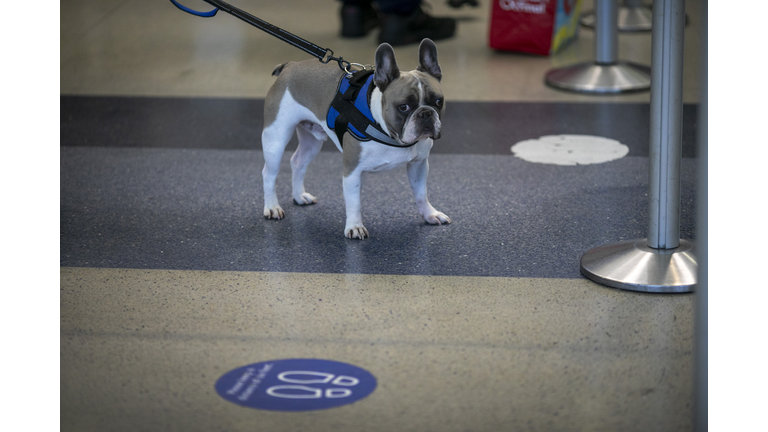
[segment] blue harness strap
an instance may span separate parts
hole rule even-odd
[[[402,145],[387,135],[376,122],[368,104],[369,96],[373,89],[373,71],[367,70],[353,73],[349,78],[346,74],[340,79],[337,93],[330,105],[326,119],[328,128],[335,131],[340,144],[343,145],[343,134],[348,133],[360,141],[375,141],[387,145],[397,147],[409,147],[414,144]]]

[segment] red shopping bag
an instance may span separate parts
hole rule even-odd
[[[554,54],[577,36],[578,22],[582,0],[493,0],[492,5],[489,38],[489,46],[494,49],[523,52],[544,55]]]

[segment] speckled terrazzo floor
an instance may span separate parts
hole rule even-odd
[[[692,296],[635,295],[596,286],[585,279],[551,279],[252,272],[220,272],[63,268],[62,273],[62,422],[67,430],[159,431],[178,430],[344,430],[399,431],[442,430],[690,430],[690,405],[692,333]],[[214,391],[212,382],[226,371],[254,361],[298,357],[340,359],[374,372],[380,384],[372,396],[351,405],[323,411],[288,413],[246,409],[222,400]]]
[[[646,235],[648,172],[648,93],[595,97],[554,91],[543,85],[543,71],[592,56],[593,34],[586,31],[565,51],[549,59],[487,50],[487,8],[455,10],[433,1],[434,13],[461,17],[459,37],[438,44],[453,121],[430,159],[429,195],[433,205],[453,218],[451,225],[428,226],[419,218],[403,169],[364,177],[362,214],[372,237],[364,242],[345,239],[340,155],[327,144],[308,170],[307,187],[320,201],[303,208],[290,204],[288,153],[278,179],[278,195],[288,216],[280,222],[261,218],[260,112],[274,65],[300,56],[226,16],[207,21],[186,16],[167,2],[116,0],[95,3],[77,0],[62,9],[61,50],[60,269],[61,431],[692,431],[693,296],[637,294],[599,286],[579,275],[579,257],[593,246]],[[224,373],[247,364],[283,358],[321,358],[350,363],[372,372],[379,384],[370,396],[351,404],[325,410],[287,413],[246,408],[226,401],[215,392],[214,383]],[[515,141],[560,133],[594,134],[620,140],[631,148],[628,157],[600,165],[567,167],[527,163],[508,152]],[[336,36],[336,8],[308,0],[264,4],[248,0],[230,2],[256,12],[350,58],[366,58],[375,48],[374,36],[352,42]],[[698,85],[696,9],[692,7],[686,38],[681,237],[695,240],[695,144]],[[621,57],[648,64],[650,56],[650,34],[621,36]],[[414,57],[414,46],[397,49],[398,58]]]

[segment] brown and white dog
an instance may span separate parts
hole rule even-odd
[[[429,224],[450,223],[450,217],[436,210],[429,202],[427,196],[428,157],[434,140],[440,137],[441,119],[445,104],[440,82],[442,75],[437,59],[437,48],[431,40],[425,38],[419,46],[419,65],[416,70],[404,72],[399,70],[392,47],[386,43],[379,46],[375,54],[374,89],[367,95],[371,114],[377,125],[397,146],[386,145],[375,141],[360,141],[349,133],[343,134],[343,144],[325,121],[331,103],[336,95],[340,80],[345,73],[334,64],[323,64],[313,60],[293,62],[278,66],[274,73],[278,78],[269,91],[265,101],[265,127],[262,134],[262,144],[265,161],[263,171],[264,217],[268,219],[282,219],[285,214],[278,201],[275,190],[275,183],[284,150],[295,130],[298,135],[299,146],[291,158],[293,199],[299,206],[317,203],[316,197],[305,191],[304,179],[308,165],[319,151],[323,142],[329,137],[343,154],[343,188],[346,207],[346,225],[343,234],[349,238],[364,239],[370,235],[363,225],[360,200],[361,176],[363,172],[375,172],[405,166],[419,211]]]

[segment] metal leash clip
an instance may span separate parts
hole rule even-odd
[[[348,68],[353,64],[349,62],[344,60],[343,57],[333,57],[334,52],[329,48],[325,48],[326,52],[324,57],[319,59],[322,64],[327,64],[331,61],[336,61],[339,65],[340,68],[349,74]]]
[[[365,65],[358,63],[354,63],[344,60],[343,57],[334,57],[332,49],[327,49],[326,54],[327,56],[322,59],[320,59],[321,63],[326,64],[332,61],[337,61],[340,67],[346,74],[347,78],[351,77],[354,72],[361,71],[371,71],[375,70],[375,67],[371,65]],[[359,68],[356,70],[350,70],[354,67]]]
[[[365,65],[357,63],[353,63],[347,62],[345,61],[346,65],[342,68],[347,74],[347,78],[350,78],[354,72],[361,71],[366,71],[370,70],[371,71],[375,70],[375,67],[371,65]],[[359,68],[359,70],[351,71],[348,69],[353,66]]]

